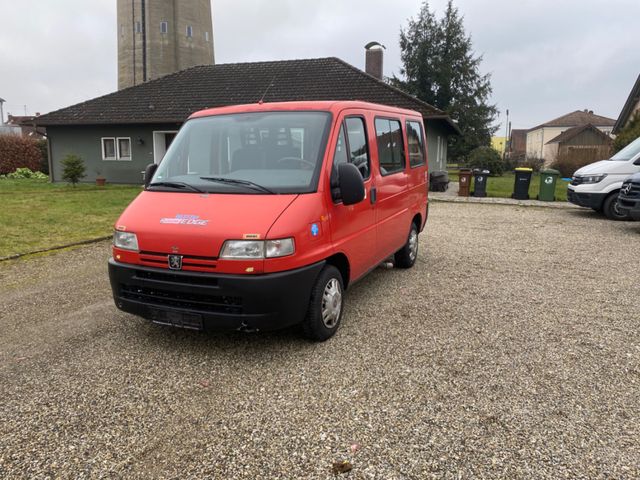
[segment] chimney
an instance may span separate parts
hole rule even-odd
[[[370,42],[365,47],[366,52],[365,67],[365,72],[380,80],[383,80],[383,51],[387,48],[377,42]]]

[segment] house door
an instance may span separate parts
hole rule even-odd
[[[155,131],[153,133],[154,163],[159,164],[175,137],[178,131]]]

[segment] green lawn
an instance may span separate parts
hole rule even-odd
[[[514,173],[508,173],[498,177],[489,177],[487,184],[487,195],[491,197],[497,197],[510,198],[513,192],[514,182]],[[567,197],[567,182],[559,178],[556,184],[555,196],[557,201],[566,201]],[[534,173],[531,182],[529,190],[529,195],[531,199],[535,199],[539,192],[540,178],[539,174]],[[449,178],[451,182],[458,182],[458,174],[449,172]],[[473,181],[472,183],[472,192],[473,190]]]
[[[24,179],[18,180],[0,179],[0,257],[29,252],[110,235],[115,221],[127,205],[141,190],[141,186],[130,186],[110,185],[102,187],[82,183],[75,188],[66,184],[52,184],[45,180]]]

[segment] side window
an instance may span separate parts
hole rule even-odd
[[[364,119],[360,117],[352,117],[346,119],[345,124],[346,124],[349,150],[349,161],[355,165],[359,170],[364,180],[369,179],[370,173],[370,164],[365,126]]]
[[[341,126],[339,136],[336,145],[333,161],[333,165],[331,173],[330,182],[331,192],[333,200],[339,200],[340,196],[338,173],[338,165],[345,163],[349,161],[344,130],[344,126]]]
[[[421,124],[418,122],[412,121],[408,121],[406,125],[408,147],[410,166],[413,167],[419,166],[425,164],[425,155],[424,142]]]
[[[379,156],[380,171],[382,175],[387,175],[404,170],[405,163],[401,123],[397,120],[378,118],[375,121],[376,133]]]

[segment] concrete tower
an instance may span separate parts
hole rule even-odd
[[[135,85],[196,65],[209,65],[214,63],[214,54],[211,0],[117,0],[118,36],[118,85],[120,89]]]

